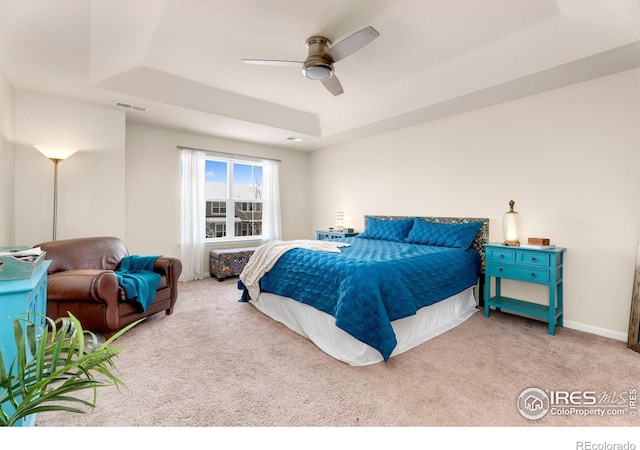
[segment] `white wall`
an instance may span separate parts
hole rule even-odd
[[[123,238],[131,254],[179,255],[180,225],[180,156],[177,145],[280,159],[281,193],[284,239],[311,237],[310,215],[309,154],[284,149],[261,146],[126,122],[126,114],[122,110],[26,91],[17,91],[15,97],[15,179],[7,177],[8,192],[4,193],[0,184],[1,198],[16,199],[15,221],[8,208],[2,221],[6,230],[12,230],[15,223],[15,245],[32,245],[52,239],[53,205],[53,164],[33,148],[34,144],[43,143],[75,146],[80,151],[58,165],[58,218],[57,239],[88,236],[109,235]],[[8,119],[2,121],[2,133],[13,133],[13,103],[2,98],[3,107],[9,109]],[[8,138],[8,145],[3,144],[0,155],[11,157],[12,140]],[[3,164],[2,170],[12,176],[14,171]],[[2,96],[13,94],[11,88],[6,95],[4,87],[0,85]],[[208,253],[204,252],[203,260],[208,268]],[[6,245],[12,244],[10,235]]]
[[[325,229],[333,224],[336,211],[345,211],[351,224],[359,231],[363,226],[363,216],[367,214],[489,217],[491,240],[502,241],[502,213],[508,210],[508,202],[512,198],[521,217],[523,242],[528,236],[549,237],[554,244],[566,247],[565,284],[565,325],[626,341],[640,219],[640,70],[636,69],[464,114],[363,140],[314,152],[312,158],[314,228]],[[543,287],[513,283],[507,285],[506,295],[530,295],[536,302],[544,302],[547,294]]]
[[[128,123],[126,137],[126,180],[127,184],[126,199],[126,232],[130,252],[142,254],[168,254],[179,255],[180,227],[180,153],[177,147],[182,146],[267,158],[280,159],[280,191],[284,239],[312,238],[311,227],[311,215],[309,175],[310,154],[281,148],[270,147],[132,123]],[[208,251],[203,255],[206,272],[208,269]],[[252,243],[243,242],[234,246],[248,246]],[[207,250],[214,247],[208,245]]]
[[[53,164],[34,148],[34,144],[68,145],[78,148],[78,152],[58,165],[58,216],[57,239],[91,236],[110,235],[125,239],[125,112],[118,109],[65,99],[28,91],[17,90],[15,101],[15,174],[16,222],[15,240],[17,245],[32,245],[53,239]]]
[[[30,245],[51,239],[53,166],[31,146],[37,143],[71,144],[81,150],[59,166],[58,238],[108,234],[124,238],[132,253],[177,254],[179,238],[179,145],[281,159],[281,189],[284,239],[313,238],[315,230],[332,226],[336,211],[345,210],[349,224],[361,230],[364,214],[430,215],[490,217],[492,240],[501,240],[501,219],[511,198],[522,216],[522,235],[550,237],[555,244],[567,247],[565,275],[565,325],[625,340],[626,336],[640,220],[640,127],[640,70],[636,69],[534,96],[309,154],[135,124],[126,124],[124,111],[20,90],[14,93],[6,78],[0,75],[1,132],[0,200],[9,206],[0,218],[4,227],[1,245]],[[547,292],[515,284],[506,286],[506,295],[528,294],[542,303]],[[15,151],[15,223],[11,215],[11,188],[7,188],[13,147]],[[15,105],[15,134],[11,141],[12,101]],[[12,226],[16,237],[11,243]]]
[[[14,116],[15,94],[13,87],[4,73],[0,69],[0,247],[5,246],[14,246],[14,221],[15,209],[14,186],[15,179],[14,174]]]

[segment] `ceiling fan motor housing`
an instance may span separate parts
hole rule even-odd
[[[331,43],[327,38],[320,36],[315,36],[307,39],[306,44],[308,48],[308,56],[303,65],[302,72],[305,77],[314,80],[322,80],[330,77],[333,73],[333,62],[325,53],[328,49]]]

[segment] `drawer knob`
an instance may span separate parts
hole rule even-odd
[[[500,257],[500,259],[504,259],[504,254],[501,254]]]
[[[531,273],[531,278],[536,278],[536,274],[535,273]]]
[[[504,272],[503,271],[503,268],[499,268],[498,271],[500,273]]]
[[[534,257],[532,257],[531,261],[534,262],[536,262],[536,258]]]

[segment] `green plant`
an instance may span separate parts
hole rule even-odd
[[[113,341],[139,322],[135,322],[121,330],[105,342],[100,344],[95,334],[83,329],[78,319],[69,313],[69,316],[56,319],[44,318],[44,327],[30,320],[14,319],[14,330],[17,353],[8,370],[0,351],[0,426],[12,426],[22,419],[30,415],[49,411],[65,411],[75,413],[87,412],[80,407],[95,408],[97,399],[97,388],[109,386],[127,387],[114,373],[115,369],[114,358],[123,349],[110,346]],[[93,397],[90,401],[74,395],[85,390],[93,390]]]

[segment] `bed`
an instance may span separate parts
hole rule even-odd
[[[368,365],[380,362],[407,351],[461,324],[478,310],[474,289],[481,277],[484,258],[484,245],[487,241],[489,220],[485,218],[445,217],[365,216],[365,230],[357,236],[329,241],[274,241],[258,248],[241,274],[238,286],[242,291],[241,301],[248,302],[263,313],[309,339],[319,348],[334,358],[354,366]]]

